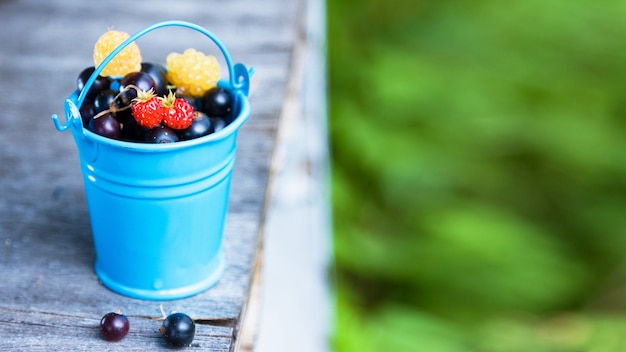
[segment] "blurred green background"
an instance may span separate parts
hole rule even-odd
[[[337,327],[333,342],[336,351],[523,352],[626,351],[626,81],[626,1],[520,0],[506,1],[468,0],[327,0],[328,19],[330,115],[337,319]]]

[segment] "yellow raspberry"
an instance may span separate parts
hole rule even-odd
[[[188,95],[195,97],[201,97],[208,90],[216,86],[217,82],[221,76],[219,64],[217,60],[214,56],[205,54],[194,49],[186,49],[182,54],[174,52],[170,53],[166,58],[167,76],[169,82],[177,87],[177,89],[181,94]]]
[[[105,68],[101,71],[100,75],[105,76],[123,76],[132,72],[137,72],[141,70],[141,64],[142,60],[140,51],[135,42],[131,43],[114,57]],[[129,33],[113,30],[109,30],[100,37],[95,44],[93,54],[94,62],[96,67],[105,59],[107,55],[113,51],[117,46],[130,37]]]

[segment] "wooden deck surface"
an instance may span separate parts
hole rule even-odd
[[[265,216],[270,169],[279,123],[284,104],[298,41],[302,40],[301,25],[306,1],[269,0],[261,2],[250,0],[216,1],[185,0],[145,2],[145,7],[121,0],[98,2],[71,0],[0,0],[0,93],[2,104],[0,111],[0,220],[0,351],[155,351],[168,349],[157,331],[162,323],[149,317],[161,317],[160,305],[167,311],[180,310],[199,320],[195,338],[188,350],[233,351],[238,349],[239,332],[247,305],[259,238]],[[49,115],[63,113],[63,102],[75,87],[76,76],[83,68],[91,65],[92,47],[98,36],[111,27],[131,33],[155,22],[172,19],[193,22],[215,33],[226,46],[233,60],[254,68],[251,117],[239,133],[237,159],[233,175],[224,246],[227,268],[220,282],[208,291],[187,299],[160,302],[131,299],[111,292],[99,283],[93,272],[94,251],[76,147],[69,132],[56,132]],[[167,53],[193,47],[210,51],[211,45],[203,37],[165,30],[157,36],[148,35],[138,41],[145,61],[163,61]],[[120,309],[130,317],[131,331],[125,339],[115,344],[99,338],[98,324],[103,314]]]

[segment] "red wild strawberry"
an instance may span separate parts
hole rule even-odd
[[[163,119],[164,108],[158,97],[156,97],[152,90],[144,91],[139,90],[137,93],[137,97],[133,100],[131,107],[133,116],[139,125],[150,129],[158,126]]]
[[[192,124],[194,115],[194,108],[188,101],[182,98],[176,98],[174,93],[170,92],[168,96],[161,99],[164,109],[163,122],[169,127],[176,130],[180,130],[188,128]]]

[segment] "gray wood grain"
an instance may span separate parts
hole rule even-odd
[[[250,275],[263,214],[270,162],[297,30],[297,14],[302,1],[272,0],[260,2],[251,0],[211,1],[181,0],[174,2],[164,0],[145,2],[145,8],[120,0],[93,2],[74,0],[0,0],[0,93],[2,104],[0,111],[0,313],[0,351],[57,351],[76,350],[140,351],[167,349],[157,332],[160,322],[149,318],[161,316],[160,305],[167,311],[179,310],[201,320],[192,350],[232,351],[238,331],[242,306],[247,298]],[[76,147],[69,132],[58,133],[49,118],[52,113],[62,114],[64,101],[74,88],[76,76],[85,67],[92,65],[91,52],[95,39],[109,27],[132,33],[152,23],[168,19],[186,20],[206,27],[225,43],[234,61],[255,67],[251,117],[239,134],[237,160],[234,170],[224,244],[227,268],[222,280],[213,288],[192,298],[163,302],[132,299],[113,293],[102,286],[93,273],[94,253]],[[201,37],[165,30],[157,36],[148,35],[138,41],[145,61],[162,61],[167,53],[193,47],[210,52],[211,44]],[[120,343],[109,343],[99,338],[97,327],[102,314],[119,309],[131,317],[131,333]]]

